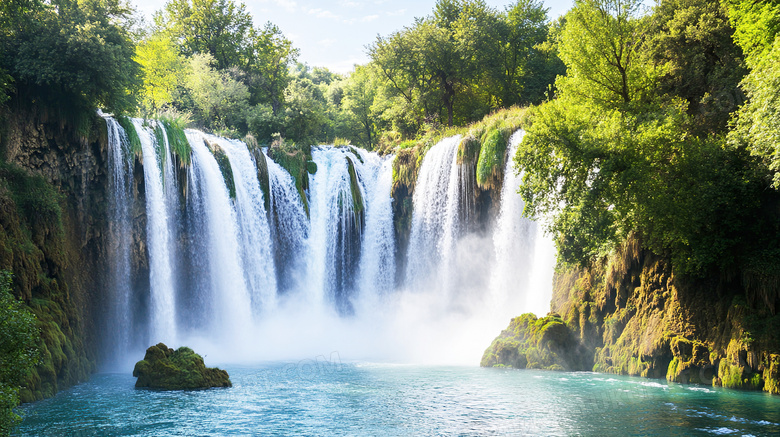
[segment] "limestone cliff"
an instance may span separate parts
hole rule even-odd
[[[592,371],[661,378],[676,382],[711,384],[735,388],[758,389],[777,394],[780,372],[780,316],[776,313],[778,295],[771,278],[763,278],[763,292],[756,292],[756,280],[749,273],[741,272],[724,275],[717,272],[701,277],[689,277],[675,274],[667,260],[642,249],[637,239],[631,238],[612,255],[598,261],[588,268],[563,268],[556,272],[551,310],[563,320],[579,341],[577,348],[585,348],[592,358]],[[496,353],[495,343],[485,354]],[[591,370],[585,365],[580,370]]]
[[[104,271],[103,237],[106,227],[106,136],[105,123],[97,116],[77,118],[75,122],[34,108],[14,108],[13,112],[0,113],[0,145],[3,149],[0,167],[0,268],[13,271],[13,293],[29,305],[38,318],[41,335],[42,363],[27,377],[27,387],[20,393],[22,401],[29,401],[53,395],[59,390],[86,379],[94,369],[97,349],[92,316],[101,306],[103,279],[96,272]]]

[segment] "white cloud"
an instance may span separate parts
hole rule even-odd
[[[339,18],[339,17],[328,10],[324,10],[321,8],[313,8],[315,9],[310,9],[306,12],[310,15],[314,15],[318,18],[337,19]]]
[[[394,11],[390,11],[386,12],[387,15],[392,16],[400,16],[405,15],[406,11],[406,9],[401,9]]]
[[[329,47],[336,43],[338,41],[334,39],[325,39],[317,41],[317,44],[324,47]]]
[[[363,22],[370,22],[375,20],[379,18],[379,15],[368,15],[370,16],[366,16],[362,17],[360,21]]]
[[[363,4],[359,2],[348,0],[339,0],[339,5],[346,8],[361,8],[362,10]]]
[[[258,0],[262,3],[273,3],[291,13],[294,13],[298,9],[298,5],[296,1],[292,0]]]

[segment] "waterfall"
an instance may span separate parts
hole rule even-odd
[[[355,290],[356,267],[360,251],[360,237],[363,231],[363,211],[365,207],[363,200],[353,198],[353,184],[360,181],[353,181],[349,169],[351,164],[356,177],[355,163],[358,157],[347,148],[318,147],[312,149],[312,157],[317,166],[317,171],[310,179],[311,199],[310,206],[311,230],[308,241],[310,258],[308,265],[308,274],[310,297],[315,305],[320,305],[324,302],[332,302],[342,314],[352,313],[352,300]]]
[[[532,272],[529,281],[528,291],[525,296],[524,307],[524,311],[529,312],[533,312],[540,316],[548,313],[550,309],[550,304],[552,297],[552,283],[554,275],[557,258],[557,251],[554,243],[550,237],[544,234],[536,222],[537,230],[533,250],[532,261]]]
[[[106,329],[108,330],[107,340],[115,346],[112,350],[115,355],[117,350],[122,351],[127,350],[131,345],[130,333],[133,332],[131,298],[132,300],[131,267],[132,224],[132,203],[133,163],[128,139],[124,131],[115,119],[100,113],[106,121],[108,146],[108,166],[111,173],[108,182],[109,204],[108,237],[110,268],[109,276],[111,285],[111,305],[108,310]]]
[[[272,309],[276,304],[277,289],[269,227],[264,202],[264,197],[260,186],[256,164],[245,145],[240,142],[216,137],[211,139],[221,147],[229,159],[236,191],[236,209],[239,226],[239,235],[241,254],[246,282],[249,289],[252,302],[253,313],[258,314],[262,311]]]
[[[208,257],[207,274],[211,286],[206,289],[209,295],[200,298],[211,310],[209,315],[212,322],[212,331],[216,331],[218,338],[238,340],[237,336],[247,333],[251,323],[252,313],[252,305],[244,273],[237,217],[227,185],[216,159],[207,145],[206,140],[214,142],[214,138],[193,130],[187,130],[186,135],[192,150],[192,167],[190,173],[191,201],[197,203],[191,207],[202,221],[197,227],[205,234],[196,237],[203,238]]]
[[[493,241],[495,249],[495,259],[490,287],[492,300],[491,305],[495,308],[499,308],[508,304],[516,307],[521,306],[525,308],[523,302],[517,302],[518,291],[527,293],[530,276],[533,270],[532,257],[537,224],[522,216],[524,205],[522,198],[517,191],[520,185],[522,176],[516,173],[513,167],[513,157],[526,132],[521,130],[516,132],[510,137],[502,187],[500,209],[493,236]]]
[[[163,146],[155,144],[153,132],[140,119],[133,119],[133,123],[141,143],[144,163],[144,174],[146,201],[147,241],[149,256],[150,286],[150,335],[154,342],[160,341],[172,343],[176,342],[176,300],[173,280],[174,276],[172,259],[171,208],[166,202],[166,192],[163,179],[165,166],[158,159],[158,148]]]
[[[302,287],[306,261],[308,257],[308,248],[307,243],[309,232],[309,221],[292,177],[278,164],[266,155],[265,157],[269,176],[269,213],[274,246],[276,271],[280,293],[285,293]]]
[[[520,180],[511,167],[511,158],[522,139],[522,131],[511,136],[502,191],[474,191],[474,166],[456,162],[461,136],[444,139],[427,151],[420,167],[414,191],[407,253],[397,253],[396,226],[405,222],[393,219],[393,158],[351,147],[313,146],[308,184],[299,192],[294,177],[262,151],[250,151],[244,143],[190,130],[184,131],[192,152],[187,167],[178,167],[163,126],[156,121],[133,120],[143,154],[144,185],[146,228],[145,241],[132,241],[132,161],[128,159],[128,142],[117,122],[106,117],[109,130],[110,198],[110,246],[114,295],[109,317],[114,322],[112,338],[147,327],[152,342],[182,342],[222,353],[262,353],[270,347],[285,348],[288,344],[329,342],[350,338],[367,348],[412,348],[425,357],[452,350],[454,341],[471,350],[482,349],[508,318],[528,310],[545,313],[555,256],[550,241],[536,231],[536,224],[522,217],[523,201],[516,191]],[[149,292],[148,299],[141,278],[132,278],[132,244],[148,254]],[[406,267],[403,289],[396,284],[396,267],[403,256]]]
[[[434,146],[426,153],[421,166],[413,198],[413,207],[412,224],[408,254],[406,279],[408,284],[422,284],[430,280],[442,281],[441,289],[446,289],[446,282],[449,278],[448,271],[453,251],[453,246],[459,234],[460,194],[459,166],[457,164],[457,152],[461,137],[455,136],[444,139]]]
[[[377,155],[358,149],[363,162],[358,167],[363,184],[363,190],[366,201],[366,225],[363,237],[361,258],[359,267],[360,281],[360,291],[362,295],[383,295],[391,292],[395,287],[395,279],[396,247],[393,229],[393,218],[391,190],[392,186],[392,167],[393,157],[381,158]]]

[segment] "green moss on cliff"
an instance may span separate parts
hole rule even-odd
[[[364,163],[364,161],[361,155],[358,151],[354,146],[349,145],[348,147],[356,158],[360,163]]]
[[[766,391],[773,394],[780,394],[780,355],[775,354],[771,354],[767,357],[767,361],[763,371],[764,389]]]
[[[557,370],[582,370],[590,367],[587,356],[583,355],[579,342],[574,334],[558,315],[549,315],[538,319],[532,314],[525,314],[512,320],[508,328],[497,337],[483,355],[480,365],[484,367],[491,367],[498,366],[520,368]]]
[[[361,190],[354,164],[350,157],[347,156],[346,159],[348,167],[348,173],[350,177],[350,187],[352,202],[352,210],[355,217],[355,223],[361,223],[363,220],[365,207]]]
[[[215,158],[226,185],[228,189],[230,198],[235,199],[236,195],[236,191],[234,177],[229,159],[222,148],[217,145],[206,142],[207,146]]]
[[[165,128],[165,130],[170,147],[173,153],[179,157],[183,165],[189,165],[191,161],[191,147],[188,141],[185,133],[183,127],[179,126],[168,120],[161,120],[161,122]]]
[[[475,165],[477,162],[480,154],[481,144],[479,139],[482,135],[482,131],[475,130],[463,137],[458,147],[457,156],[457,165]]]
[[[704,384],[711,385],[714,374],[705,371],[710,364],[710,351],[708,346],[697,340],[692,341],[686,338],[679,336],[674,336],[669,340],[669,344],[673,357],[674,357],[667,368],[666,379],[671,382]]]
[[[503,126],[497,126],[497,127],[487,130],[482,137],[481,146],[476,171],[476,180],[479,187],[485,189],[500,189],[503,179],[507,146],[510,135],[513,131]]]
[[[70,254],[66,240],[63,210],[64,197],[51,185],[39,176],[33,176],[21,168],[8,164],[0,164],[0,268],[18,272],[13,279],[13,291],[16,296],[25,301],[36,316],[41,340],[41,362],[26,378],[25,386],[20,392],[20,400],[27,402],[54,395],[63,386],[68,386],[86,379],[94,366],[87,358],[81,332],[79,314],[70,297],[70,291],[63,275],[77,255]]]
[[[142,146],[137,132],[134,125],[129,117],[123,116],[118,116],[117,120],[127,136],[128,140],[130,144],[131,153],[137,156],[142,156]]]
[[[167,390],[190,390],[217,387],[232,387],[227,371],[216,368],[206,368],[202,357],[187,347],[181,347],[176,350],[169,348],[162,342],[147,349],[144,359],[136,363],[133,372],[133,376],[138,378],[136,382],[136,388],[147,388]]]
[[[296,188],[298,192],[307,215],[309,214],[309,207],[306,192],[309,186],[309,174],[314,174],[317,170],[316,163],[312,162],[311,146],[299,146],[292,144],[283,143],[269,149],[269,156],[278,164],[286,170],[294,179]]]
[[[270,211],[270,178],[265,154],[257,148],[251,148],[250,152],[255,161],[257,170],[257,175],[261,189],[263,194],[265,210]]]
[[[580,341],[593,355],[594,371],[662,378],[681,383],[713,384],[731,388],[754,389],[777,392],[779,366],[776,357],[778,353],[778,317],[760,300],[750,304],[749,294],[736,274],[734,282],[722,277],[693,278],[675,274],[669,260],[642,249],[638,239],[632,236],[607,257],[594,261],[586,268],[560,266],[555,278],[552,307],[577,334]]]

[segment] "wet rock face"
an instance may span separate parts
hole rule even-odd
[[[14,225],[0,239],[5,254],[10,256],[0,266],[14,272],[13,292],[26,302],[37,316],[41,327],[42,361],[30,375],[20,393],[20,398],[25,402],[52,396],[59,390],[86,379],[95,367],[99,331],[96,315],[100,315],[105,304],[105,279],[101,273],[106,271],[107,148],[105,121],[95,114],[87,114],[75,121],[34,106],[12,105],[13,109],[0,114],[0,152],[3,161],[1,222]]]
[[[593,263],[589,268],[562,268],[556,273],[551,310],[559,314],[568,327],[578,333],[578,341],[592,353],[594,371],[667,379],[674,382],[713,385],[778,393],[780,369],[780,329],[780,317],[769,305],[749,302],[744,284],[737,279],[712,274],[704,277],[686,277],[675,273],[668,260],[642,249],[638,239],[630,238],[611,256]]]
[[[147,349],[144,359],[136,363],[133,372],[133,376],[138,378],[135,387],[165,390],[192,390],[216,387],[232,387],[227,371],[216,368],[206,368],[202,357],[187,347],[181,347],[176,350],[169,348],[162,342]]]

